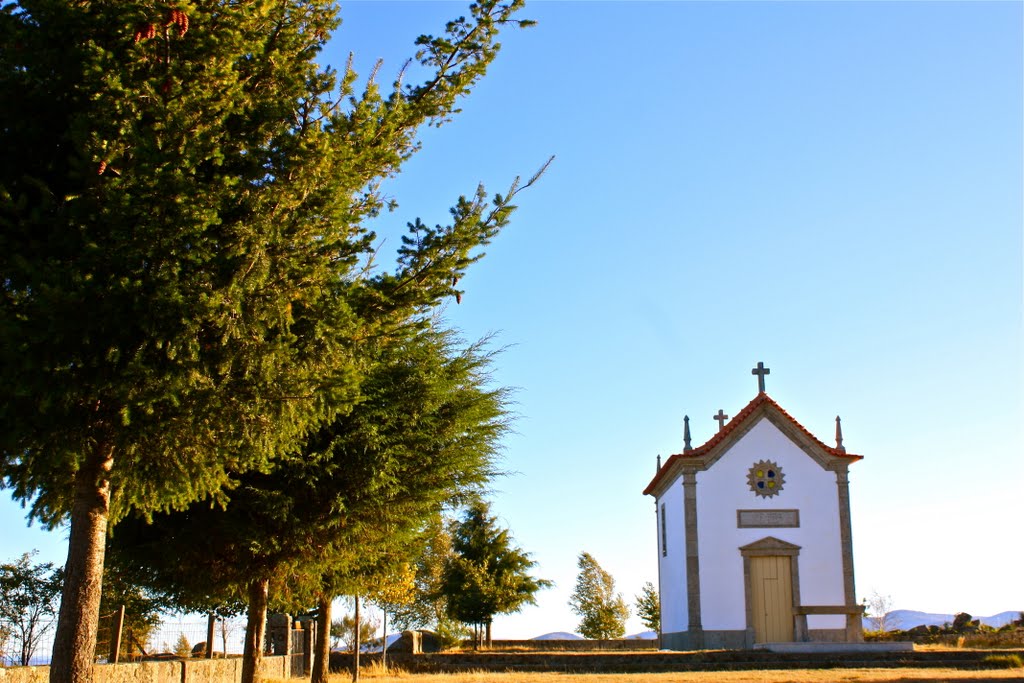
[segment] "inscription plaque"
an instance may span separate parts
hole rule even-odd
[[[799,509],[750,510],[737,510],[737,528],[790,528],[799,527]]]

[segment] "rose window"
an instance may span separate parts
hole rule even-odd
[[[780,467],[772,461],[762,460],[751,467],[748,474],[748,483],[752,491],[758,496],[768,498],[776,495],[782,490],[784,482],[784,476]]]

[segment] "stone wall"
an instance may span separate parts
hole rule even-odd
[[[653,639],[626,639],[600,640],[574,639],[572,640],[493,640],[490,650],[495,651],[509,650],[516,651],[528,650],[533,651],[615,651],[658,650],[657,641]],[[462,643],[462,650],[473,650],[473,640],[467,640]]]
[[[870,652],[777,653],[764,650],[721,650],[717,651],[672,652],[647,651],[643,652],[515,652],[441,653],[414,655],[406,653],[387,655],[388,667],[392,672],[419,673],[516,672],[603,673],[639,673],[730,670],[752,672],[769,669],[893,668],[897,667],[966,669],[1005,668],[1007,664],[991,660],[992,650],[973,650]],[[351,655],[336,653],[331,658],[331,672],[340,673],[351,668]],[[365,654],[360,657],[362,667],[369,669],[379,666],[380,654]],[[1024,650],[1005,650],[1004,654],[1024,656]],[[970,680],[988,680],[978,674]],[[837,680],[843,677],[835,674],[832,679]]]
[[[241,658],[234,657],[225,659],[196,659],[96,665],[94,672],[94,683],[236,683],[241,679]],[[45,666],[0,668],[0,683],[49,683],[49,667]],[[287,677],[287,656],[270,656],[264,658],[260,669],[263,677],[273,679],[283,679]]]

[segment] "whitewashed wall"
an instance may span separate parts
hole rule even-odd
[[[663,632],[668,633],[687,630],[688,622],[688,609],[686,583],[685,537],[685,524],[683,494],[681,479],[677,479],[658,500],[658,557],[660,564],[661,621]],[[660,520],[661,503],[666,505],[666,522],[667,556],[662,555]]]
[[[697,489],[702,617],[704,630],[740,630],[746,628],[743,564],[739,548],[769,535],[802,547],[798,558],[801,603],[807,605],[843,605],[844,601],[837,490],[835,473],[824,469],[766,419],[762,419],[706,471],[697,472]],[[737,529],[736,509],[799,509],[800,528]],[[748,469],[759,460],[771,460],[779,465],[784,475],[784,485],[781,493],[771,498],[756,497],[747,484]],[[683,605],[683,620],[665,621],[665,631],[685,630],[685,568],[684,551],[676,554],[670,545],[670,562],[662,562],[663,579],[682,575],[679,603]],[[845,619],[841,616],[808,616],[808,628],[845,628]],[[678,496],[678,508],[682,508],[681,484],[676,482],[665,496]],[[682,527],[682,513],[676,516],[677,526]]]

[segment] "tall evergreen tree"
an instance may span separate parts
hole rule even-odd
[[[516,612],[527,604],[535,604],[535,592],[552,585],[550,581],[533,577],[528,572],[537,564],[529,558],[529,554],[514,546],[508,529],[501,528],[486,502],[477,499],[468,506],[461,521],[453,526],[453,554],[444,568],[442,589],[447,601],[448,614],[454,618],[476,626],[478,644],[482,627],[486,632],[487,645],[491,643],[491,626],[494,615]]]
[[[481,487],[494,472],[498,441],[506,429],[506,390],[485,387],[490,356],[479,344],[458,350],[450,330],[408,328],[406,342],[383,344],[369,364],[361,387],[362,399],[346,415],[340,415],[311,436],[299,457],[280,459],[268,473],[248,472],[238,475],[229,503],[224,509],[197,502],[184,511],[129,517],[116,526],[111,543],[111,561],[129,566],[148,586],[170,596],[179,608],[205,610],[234,598],[245,598],[250,606],[243,680],[251,680],[258,666],[262,628],[268,603],[292,611],[318,604],[326,633],[330,623],[330,602],[336,595],[368,593],[377,579],[409,557],[400,550],[420,531],[432,511]]]
[[[582,619],[576,630],[584,637],[594,639],[608,639],[621,638],[625,633],[625,622],[629,615],[629,609],[620,592],[616,594],[614,578],[599,565],[595,558],[586,552],[582,552],[578,559],[579,572],[574,590],[568,605]]]
[[[265,471],[320,424],[352,406],[360,374],[352,345],[449,295],[474,254],[508,221],[512,191],[488,204],[482,191],[455,204],[451,225],[430,228],[415,220],[392,273],[366,277],[360,264],[374,240],[364,223],[386,205],[379,188],[416,150],[419,125],[445,122],[497,53],[496,34],[522,3],[482,0],[438,37],[421,36],[417,57],[430,73],[424,82],[383,92],[372,80],[358,93],[351,68],[339,75],[314,61],[338,21],[336,3],[319,0],[202,1],[166,5],[116,0],[19,0],[0,7],[0,208],[0,383],[8,389],[0,396],[0,475],[16,497],[32,503],[32,515],[51,525],[70,523],[68,559],[50,680],[80,683],[91,677],[107,526],[132,510],[147,517],[211,498],[222,505],[240,473]]]

